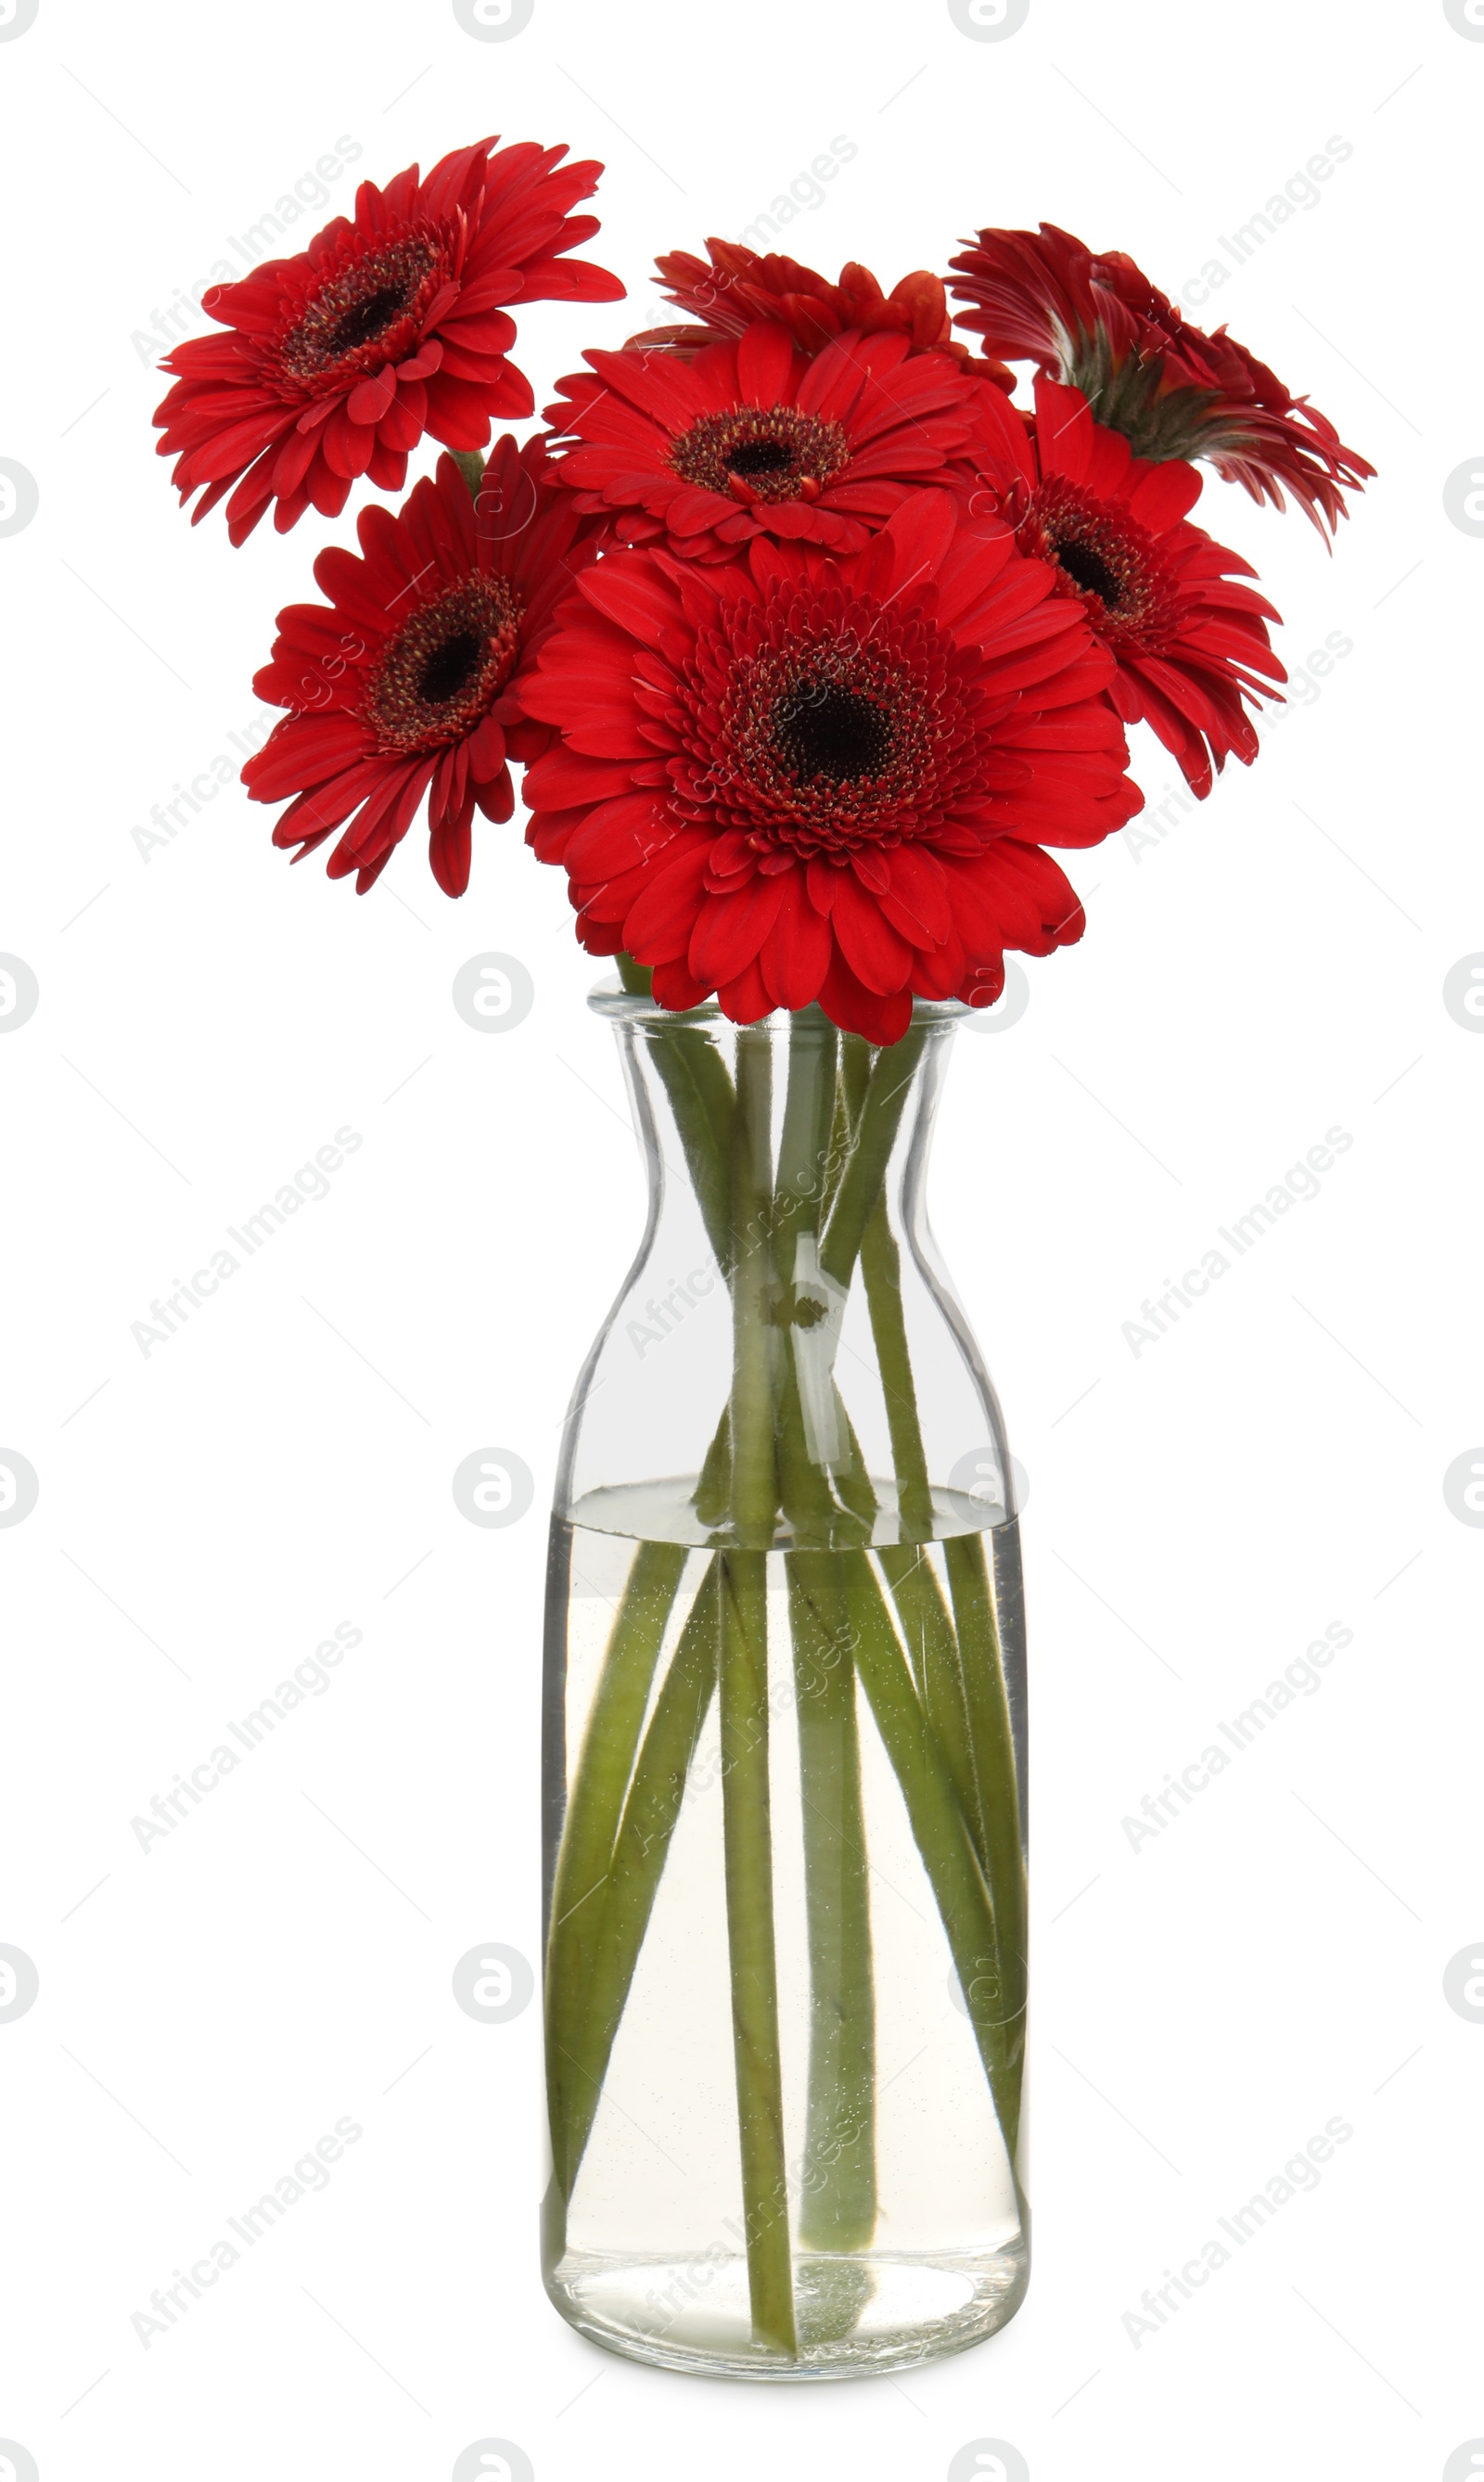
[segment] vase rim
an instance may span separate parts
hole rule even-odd
[[[588,994],[588,1006],[597,1014],[617,1023],[680,1027],[712,1024],[732,1025],[714,997],[688,1011],[670,1010],[647,995],[626,991],[616,978],[596,984]],[[940,1001],[915,998],[910,1023],[915,1027],[951,1026],[977,1014],[969,1004],[954,999]],[[766,1029],[779,1032],[797,1017],[813,1017],[829,1023],[816,1003],[797,1013],[781,1009],[755,1022]]]

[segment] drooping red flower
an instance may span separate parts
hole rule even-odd
[[[665,538],[674,551],[691,559],[715,560],[758,534],[822,542],[839,551],[857,550],[916,487],[940,479],[969,440],[977,420],[978,384],[941,355],[912,356],[905,335],[845,333],[807,358],[781,324],[763,320],[687,359],[657,351],[589,354],[590,370],[560,382],[564,401],[546,409],[561,453],[560,469],[585,514],[607,518],[618,541],[635,542]]]
[[[741,333],[754,320],[768,319],[784,327],[802,351],[811,354],[843,332],[906,334],[912,353],[942,352],[1013,391],[1014,375],[1000,363],[975,359],[967,346],[955,338],[942,278],[926,271],[913,271],[885,295],[876,277],[860,262],[847,262],[836,284],[783,254],[760,254],[742,244],[712,237],[705,243],[710,264],[683,251],[658,257],[662,291],[690,323],[649,330],[629,341],[636,347],[658,345],[692,352]]]
[[[414,164],[382,190],[367,181],[358,191],[353,221],[337,217],[299,255],[264,264],[241,281],[207,293],[202,304],[225,330],[185,342],[162,363],[176,381],[154,416],[183,501],[201,489],[193,523],[232,489],[226,515],[231,541],[241,544],[273,502],[277,528],[285,532],[309,507],[337,515],[359,475],[387,491],[403,488],[408,453],[426,432],[455,450],[477,451],[489,440],[492,417],[522,418],[535,409],[528,381],[507,358],[517,329],[504,304],[544,298],[599,302],[623,298],[623,287],[603,269],[564,254],[597,232],[597,219],[568,212],[594,190],[602,168],[594,162],[561,163],[568,149],[487,142],[446,155],[421,182]]]
[[[281,611],[270,664],[254,677],[258,698],[292,710],[241,771],[251,797],[268,804],[296,796],[276,825],[273,842],[301,858],[344,827],[328,866],[332,879],[355,873],[359,894],[371,887],[427,796],[433,875],[448,896],[462,895],[469,880],[473,813],[508,821],[515,805],[507,755],[528,760],[553,738],[524,716],[516,692],[560,600],[595,550],[569,494],[557,488],[540,440],[519,449],[508,435],[490,451],[476,503],[453,457],[439,459],[436,479],[421,479],[396,515],[374,504],[358,518],[360,558],[337,547],[320,553],[313,575],[330,601]]]
[[[520,692],[526,709],[563,733],[524,779],[537,857],[567,868],[581,943],[596,955],[627,951],[649,967],[662,1006],[688,1009],[713,991],[736,1022],[818,1001],[837,1025],[883,1043],[901,1037],[915,994],[989,1005],[1002,990],[1005,946],[1041,954],[1078,938],[1085,924],[1076,893],[1041,845],[1090,846],[1125,823],[1143,803],[1126,775],[1124,731],[1103,694],[1113,667],[1046,563],[1021,560],[1007,525],[974,518],[945,490],[917,489],[862,551],[837,560],[814,546],[757,539],[725,566],[682,562],[660,548],[612,553],[583,574]]]
[[[1250,764],[1259,744],[1243,700],[1279,695],[1270,685],[1287,676],[1268,639],[1265,621],[1281,618],[1263,597],[1234,578],[1255,576],[1250,565],[1185,519],[1201,489],[1200,477],[1189,463],[1134,457],[1126,436],[1096,421],[1080,391],[1038,377],[1032,427],[1000,398],[985,408],[987,449],[981,478],[982,505],[1013,523],[1021,553],[1053,564],[1057,592],[1074,598],[1118,667],[1109,694],[1125,723],[1148,721],[1198,796],[1207,795],[1229,753]]]
[[[1039,232],[988,228],[950,265],[960,275],[954,297],[974,305],[958,316],[958,325],[979,333],[994,354],[1034,361],[1044,374],[1080,388],[1101,422],[1124,434],[1136,455],[1153,460],[1206,460],[1224,477],[1281,509],[1287,489],[1322,533],[1347,512],[1341,488],[1361,488],[1375,467],[1341,443],[1335,426],[1222,329],[1209,335],[1186,319],[1124,252],[1097,254],[1058,226],[1043,224]]]

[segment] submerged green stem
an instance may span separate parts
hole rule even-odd
[[[720,1700],[723,1761],[723,1813],[729,1964],[746,2247],[754,2343],[795,2358],[797,2345],[793,2294],[774,1923],[769,1752],[766,1552],[743,1550],[719,1554],[722,1570]]]
[[[987,1569],[983,1537],[975,1534],[949,1538],[944,1549],[962,1655],[968,1732],[983,1828],[982,1855],[994,1907],[1000,2012],[1017,2063],[1022,2051],[1027,1973],[1027,1902],[1022,1826],[1015,1745],[993,1588]]]
[[[875,1996],[855,1677],[848,1619],[832,1545],[868,1539],[868,1527],[835,1494],[852,1441],[834,1380],[812,1360],[823,1340],[807,1321],[819,1296],[810,1243],[818,1232],[836,1114],[838,1038],[811,1012],[793,1018],[778,1175],[775,1246],[795,1285],[781,1288],[786,1355],[776,1414],[782,1512],[795,1545],[785,1562],[799,1755],[809,1981],[809,2044],[799,2229],[800,2245],[835,2254],[868,2247],[878,2212],[875,2152]],[[811,1390],[812,1418],[805,1420],[804,1388]]]
[[[687,1557],[683,1546],[646,1542],[638,1546],[612,1628],[576,1766],[571,1775],[552,1891],[545,1985],[548,2096],[553,2153],[559,2178],[569,2191],[577,2165],[569,2146],[573,2108],[570,2065],[580,2046],[579,2022],[588,2010],[592,1974],[604,1940],[611,1864],[655,1668]]]
[[[745,2231],[754,2340],[759,2347],[796,2356],[775,1943],[770,1791],[766,1557],[774,1537],[778,1499],[775,1339],[771,1318],[771,1061],[768,1036],[746,1028],[738,1035],[736,1101],[730,1150],[733,1341],[730,1420],[732,1523],[739,1549],[722,1554],[720,1699],[724,1772],[723,1809],[729,1965]]]
[[[864,2249],[871,2242],[878,2212],[875,2151],[876,2093],[875,1997],[855,1677],[847,1607],[832,1554],[796,1550],[787,1555],[788,1598],[794,1654],[810,1989],[808,2077],[799,2236],[804,2247],[837,2252]]]
[[[998,1955],[992,1897],[938,1740],[926,1723],[875,1574],[865,1553],[841,1554],[860,1676],[905,1803],[911,1826],[941,1917],[1012,2165],[1015,2159],[1020,2111],[1020,2028],[1004,2025],[995,1992],[982,1992],[984,1975],[996,1971]]]
[[[880,1545],[877,1556],[888,1585],[927,1724],[935,1736],[961,1809],[982,1862],[984,1856],[978,1791],[970,1751],[959,1643],[940,1584],[921,1545]]]
[[[939,1581],[917,1545],[934,1539],[935,1517],[902,1299],[900,1254],[881,1197],[868,1220],[860,1257],[885,1402],[898,1491],[899,1519],[908,1542],[880,1551],[928,1721],[933,1726],[982,1862],[985,1858],[984,1833],[970,1746],[962,1650]]]
[[[584,1985],[573,1992],[561,2051],[553,2049],[550,2074],[565,2098],[565,2112],[552,2125],[557,2189],[570,2200],[591,2130],[684,1794],[687,1775],[715,1688],[720,1608],[718,1564],[713,1558],[698,1591],[654,1703],[616,1835],[599,1916],[587,1942]]]

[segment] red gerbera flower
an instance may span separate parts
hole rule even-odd
[[[308,506],[337,515],[358,475],[388,491],[402,488],[409,451],[426,432],[457,450],[477,451],[489,440],[491,416],[523,417],[535,409],[529,383],[506,358],[517,330],[502,304],[543,298],[600,302],[622,298],[624,289],[607,271],[562,254],[597,232],[597,219],[567,212],[594,190],[602,168],[592,161],[560,166],[567,149],[516,145],[491,154],[492,139],[446,156],[421,183],[414,164],[383,190],[363,182],[352,221],[337,217],[299,255],[264,264],[240,282],[208,292],[202,304],[227,331],[183,343],[162,364],[177,381],[154,415],[183,501],[203,486],[194,523],[237,484],[227,510],[229,537],[241,544],[274,500],[276,527],[286,532]]]
[[[986,436],[995,438],[982,472],[991,507],[1014,523],[1020,552],[1054,564],[1058,592],[1075,598],[1119,669],[1109,693],[1125,722],[1149,721],[1199,797],[1206,795],[1230,753],[1250,765],[1259,744],[1242,699],[1278,695],[1268,684],[1287,677],[1268,640],[1265,621],[1281,618],[1259,594],[1231,577],[1256,575],[1247,563],[1184,519],[1202,486],[1190,464],[1134,457],[1126,436],[1095,420],[1081,392],[1038,377],[1033,429],[1000,398],[986,406]]]
[[[742,1023],[818,1001],[836,1023],[881,1044],[904,1033],[914,993],[988,1005],[1001,990],[1006,945],[1042,955],[1079,937],[1085,923],[1075,892],[1040,844],[1092,845],[1126,822],[1143,800],[1126,776],[1124,731],[1102,694],[1112,667],[1045,563],[1020,560],[1004,524],[975,520],[944,491],[918,490],[862,551],[837,562],[814,547],[757,540],[725,567],[679,562],[659,548],[612,554],[583,575],[521,693],[527,712],[562,728],[563,739],[528,771],[524,787],[537,857],[567,867],[582,943],[597,955],[625,950],[650,968],[661,1005],[684,1010],[716,990],[725,1014]]]
[[[802,350],[811,354],[843,332],[906,334],[912,353],[942,352],[1012,391],[1015,376],[1000,363],[974,359],[967,346],[954,338],[943,281],[926,271],[913,271],[885,295],[874,274],[858,262],[846,263],[835,284],[784,254],[758,254],[746,246],[712,237],[706,242],[710,264],[684,251],[658,257],[664,295],[696,325],[669,326],[646,331],[631,340],[633,346],[660,345],[690,351],[741,334],[754,320],[770,319],[784,327]]]
[[[436,480],[420,480],[398,514],[369,506],[357,521],[361,558],[336,547],[320,553],[313,574],[331,602],[291,607],[280,613],[271,662],[254,678],[259,699],[293,710],[241,771],[252,798],[268,803],[297,795],[275,828],[273,843],[302,858],[350,821],[328,865],[332,879],[356,872],[359,894],[370,888],[428,796],[432,872],[447,895],[461,895],[469,881],[473,810],[498,822],[511,818],[515,802],[506,757],[531,758],[553,737],[524,719],[515,692],[563,593],[594,552],[570,495],[556,488],[540,441],[518,450],[507,435],[491,451],[476,503],[453,457],[439,459]]]
[[[559,467],[584,513],[608,516],[619,540],[634,542],[667,536],[672,549],[691,559],[716,560],[760,532],[857,550],[918,484],[937,479],[968,440],[976,418],[977,384],[941,355],[912,356],[905,335],[845,333],[808,359],[776,321],[760,321],[688,359],[659,352],[589,353],[591,368],[559,383],[566,402],[546,409],[556,434],[570,441]]]
[[[1208,335],[1185,318],[1124,252],[1098,254],[1056,226],[1043,224],[1039,233],[991,228],[950,265],[963,277],[954,296],[977,306],[959,315],[958,324],[983,335],[992,352],[1036,362],[1044,374],[1078,387],[1104,423],[1122,433],[1138,455],[1153,460],[1205,458],[1226,479],[1241,483],[1254,498],[1283,508],[1285,487],[1322,533],[1346,512],[1340,487],[1360,488],[1376,469],[1341,443],[1333,425],[1225,330]]]

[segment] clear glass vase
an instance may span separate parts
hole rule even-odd
[[[895,2370],[979,2342],[1012,2316],[1028,2280],[1027,2217],[1020,2162],[1025,1982],[1023,1624],[1012,1466],[993,1388],[929,1235],[922,1191],[934,1105],[960,1006],[919,1004],[900,1043],[876,1051],[811,1009],[739,1030],[709,1007],[677,1017],[615,987],[593,996],[619,1035],[649,1180],[649,1221],[637,1260],[579,1377],[568,1420],[552,1526],[545,1651],[545,2030],[552,2174],[543,2212],[544,2280],[561,2313],[591,2339],[652,2365],[737,2378],[812,2380]]]

